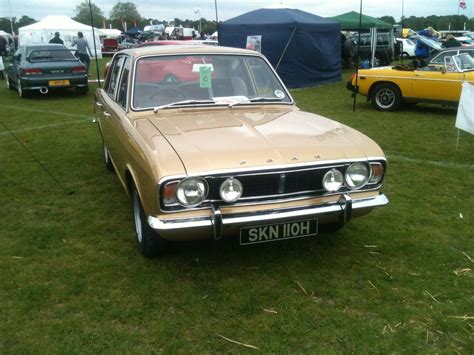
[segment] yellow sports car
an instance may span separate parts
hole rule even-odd
[[[431,64],[420,67],[410,66],[381,67],[357,71],[358,75],[353,75],[352,80],[347,83],[347,89],[367,97],[375,108],[382,111],[395,111],[405,102],[414,102],[437,103],[452,106],[457,106],[460,98],[462,83],[467,82],[474,83],[474,59],[467,53],[444,58],[444,65]]]

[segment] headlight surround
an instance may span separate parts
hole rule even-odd
[[[323,187],[329,192],[335,192],[339,190],[342,186],[344,182],[344,178],[342,173],[338,170],[336,169],[332,169],[325,173],[325,174],[323,178]]]
[[[370,171],[368,164],[361,162],[357,162],[351,164],[347,169],[345,175],[345,180],[346,186],[352,189],[358,189],[364,186],[368,181],[370,177]]]
[[[384,174],[384,167],[381,163],[375,162],[371,163],[370,162],[371,170],[371,175],[370,179],[368,183],[371,184],[377,184],[381,182],[383,178]]]
[[[182,206],[187,207],[193,207],[197,206],[203,202],[206,198],[209,190],[207,182],[203,178],[197,177],[191,177],[183,180],[178,184],[176,191],[176,197],[178,201]]]
[[[240,181],[236,179],[231,177],[231,178],[226,179],[221,185],[219,190],[220,196],[222,200],[228,203],[232,203],[237,201],[242,195],[243,191],[243,187]]]

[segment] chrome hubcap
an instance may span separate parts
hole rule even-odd
[[[141,243],[143,238],[142,234],[141,215],[140,208],[140,204],[138,194],[137,192],[134,192],[133,199],[133,208],[134,214],[135,228],[138,241]]]
[[[379,107],[385,108],[389,108],[394,104],[395,100],[395,95],[392,90],[388,89],[382,89],[377,92],[376,98],[376,102]]]

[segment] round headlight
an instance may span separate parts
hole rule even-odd
[[[222,199],[226,202],[231,203],[237,201],[241,196],[243,192],[243,187],[241,183],[237,180],[233,178],[228,178],[221,184],[219,192]]]
[[[363,187],[367,183],[370,176],[370,171],[368,165],[361,162],[357,162],[352,164],[347,168],[345,176],[345,181],[347,186],[352,189],[357,189]]]
[[[192,177],[182,180],[178,185],[176,192],[176,197],[178,201],[182,206],[187,207],[194,207],[198,205],[204,201],[208,194],[208,187],[207,183],[204,179],[197,177]]]
[[[335,169],[332,169],[326,173],[323,178],[323,187],[329,192],[335,192],[339,190],[343,184],[344,179],[342,174],[339,170]]]

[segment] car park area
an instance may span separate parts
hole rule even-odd
[[[397,112],[378,112],[360,95],[352,112],[353,100],[345,87],[353,72],[344,70],[342,82],[289,91],[297,106],[307,112],[324,116],[352,127],[374,139],[385,152],[388,164],[383,191],[390,199],[390,204],[349,222],[346,227],[336,232],[321,230],[316,237],[240,247],[237,237],[233,240],[172,243],[170,251],[160,259],[151,260],[141,257],[136,247],[132,203],[123,191],[118,175],[104,169],[102,140],[96,119],[98,107],[94,105],[94,83],[86,95],[77,96],[72,90],[50,92],[47,96],[36,92],[25,100],[2,85],[0,97],[0,174],[1,225],[0,279],[2,347],[17,353],[46,349],[52,352],[74,352],[83,347],[89,351],[138,352],[162,351],[188,353],[214,353],[231,351],[222,336],[248,344],[268,353],[314,353],[332,349],[339,352],[390,352],[397,348],[412,352],[469,352],[472,348],[472,303],[474,247],[473,242],[474,208],[471,193],[474,189],[474,142],[470,134],[454,129],[456,109],[427,103],[401,107]],[[261,230],[249,230],[246,241]],[[258,112],[248,113],[250,119],[258,119]]]

